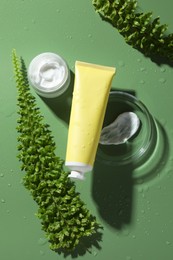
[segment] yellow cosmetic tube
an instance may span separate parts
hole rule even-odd
[[[116,70],[115,68],[82,62],[80,61],[76,61],[75,66],[75,78],[73,95],[71,111],[67,145],[66,158],[65,164],[71,171],[69,178],[79,179],[84,180],[84,173],[92,170],[95,158],[100,136],[102,127],[107,104],[112,80]]]

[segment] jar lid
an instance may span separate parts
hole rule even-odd
[[[69,85],[70,81],[70,72],[67,64],[63,58],[58,55],[54,53],[48,52],[40,54],[33,59],[29,65],[28,72],[28,78],[31,85],[39,95],[44,97],[51,98],[59,96],[63,93],[65,92]]]

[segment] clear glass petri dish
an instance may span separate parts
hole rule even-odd
[[[140,126],[136,134],[126,142],[124,144],[114,145],[105,145],[99,144],[97,153],[96,160],[103,162],[105,164],[119,166],[129,166],[134,169],[140,167],[146,163],[151,157],[156,147],[158,139],[158,129],[156,123],[154,119],[144,104],[134,96],[126,92],[116,91],[110,92],[107,108],[104,121],[103,126],[104,127],[108,125],[114,121],[121,113],[126,112],[134,112],[138,117],[140,121]]]

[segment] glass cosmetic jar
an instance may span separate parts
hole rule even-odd
[[[63,58],[58,55],[54,53],[48,52],[40,54],[33,59],[29,65],[28,72],[28,78],[31,85],[40,96],[48,98],[54,98],[59,96],[64,93],[67,89],[70,83],[70,71],[67,64]]]

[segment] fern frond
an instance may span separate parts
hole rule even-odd
[[[68,178],[68,173],[63,170],[64,161],[55,154],[56,146],[50,131],[49,125],[45,124],[39,108],[37,107],[35,97],[31,94],[27,77],[27,73],[24,61],[18,58],[15,51],[13,51],[13,59],[14,71],[18,93],[18,112],[19,116],[17,129],[19,133],[18,141],[19,159],[22,164],[20,168],[26,172],[23,178],[23,183],[30,192],[39,207],[37,216],[41,220],[42,228],[45,232],[50,244],[50,248],[53,250],[63,249],[72,250],[77,246],[82,238],[96,233],[100,226],[98,224],[95,217],[89,212],[84,203],[80,198],[79,193],[76,192],[75,184]]]
[[[143,52],[147,56],[160,56],[168,59],[173,63],[173,39],[172,34],[166,34],[168,26],[166,24],[160,25],[160,21],[159,17],[152,19],[152,12],[144,13],[137,13],[137,0],[92,0],[93,5],[95,9],[102,17],[110,22],[113,26],[117,28],[120,33],[124,37],[126,42],[133,47]]]

